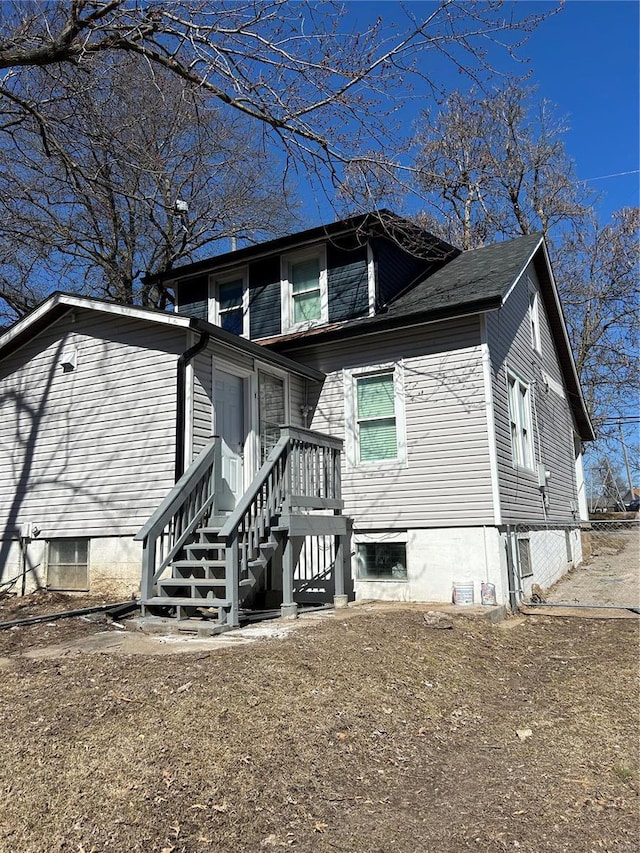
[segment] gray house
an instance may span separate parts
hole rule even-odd
[[[542,237],[530,236],[464,253],[386,212],[345,220],[185,266],[154,282],[176,293],[176,314],[163,314],[56,294],[0,338],[0,531],[0,572],[17,577],[25,558],[50,587],[70,586],[74,571],[81,588],[138,583],[143,562],[142,600],[148,608],[171,606],[180,615],[194,611],[194,599],[234,624],[240,607],[282,602],[284,612],[329,590],[373,599],[450,601],[454,590],[495,590],[496,601],[514,603],[534,583],[549,585],[581,559],[579,527],[587,512],[581,460],[582,442],[593,438],[570,349],[555,284]]]

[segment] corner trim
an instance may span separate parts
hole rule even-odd
[[[480,314],[480,321],[482,363],[485,397],[485,405],[491,484],[493,502],[494,524],[498,526],[502,524],[497,453],[495,425],[495,416],[490,353],[488,340],[486,315]]]

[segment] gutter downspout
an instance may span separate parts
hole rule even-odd
[[[210,336],[208,332],[202,331],[198,342],[180,355],[177,362],[176,405],[175,479],[176,483],[184,472],[185,427],[186,417],[186,368],[193,358],[205,348],[209,342]]]

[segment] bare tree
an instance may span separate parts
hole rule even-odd
[[[198,92],[161,68],[152,76],[137,56],[127,55],[117,65],[102,57],[80,76],[67,67],[59,70],[53,82],[46,70],[34,69],[29,83],[39,90],[40,112],[52,132],[48,143],[30,123],[20,123],[0,155],[0,245],[19,246],[24,275],[15,276],[15,253],[0,259],[0,271],[4,271],[2,294],[9,313],[17,316],[32,307],[42,293],[28,281],[59,281],[64,289],[80,289],[124,303],[156,304],[156,296],[140,282],[145,272],[165,271],[181,260],[190,260],[228,236],[251,239],[283,232],[293,221],[286,182],[274,180],[274,159],[257,143],[255,131],[241,115],[224,115],[206,105]]]
[[[638,308],[640,304],[640,208],[626,208],[614,213],[610,223],[601,228],[594,218],[569,234],[556,254],[555,269],[560,287],[574,354],[590,411],[602,434],[614,431],[615,425],[610,419],[637,413],[639,385],[637,328]],[[608,430],[604,420],[610,421]]]
[[[418,183],[430,208],[418,217],[421,225],[466,250],[518,235],[542,232],[549,245],[580,379],[591,416],[603,439],[608,437],[607,419],[622,415],[637,384],[637,348],[634,325],[638,304],[638,210],[624,209],[615,214],[610,225],[599,226],[587,187],[576,178],[574,164],[566,153],[561,139],[567,125],[555,118],[553,107],[545,101],[537,102],[533,91],[511,82],[490,96],[454,93],[447,98],[440,113],[423,115],[423,127],[416,136]]]
[[[337,179],[336,170],[367,150],[388,151],[397,129],[396,124],[385,119],[409,93],[410,80],[441,90],[436,67],[449,71],[452,66],[475,76],[489,70],[492,50],[515,50],[521,40],[545,15],[521,15],[519,7],[497,0],[438,0],[420,20],[408,6],[406,31],[400,35],[380,21],[362,32],[340,31],[344,8],[338,3],[291,2],[287,0],[221,0],[215,4],[189,0],[153,4],[123,0],[66,0],[45,2],[26,1],[3,4],[2,38],[0,42],[0,70],[5,69],[0,91],[9,118],[4,123],[5,130],[26,117],[38,124],[45,140],[50,132],[29,89],[29,69],[47,67],[54,76],[64,64],[81,72],[101,56],[138,55],[153,69],[163,68],[202,91],[208,98],[261,123],[267,136],[277,140],[296,164],[323,171],[325,179]]]
[[[420,217],[424,225],[464,249],[473,248],[508,237],[540,231],[549,239],[583,221],[589,212],[593,198],[576,178],[573,163],[565,152],[562,137],[568,127],[556,118],[551,104],[535,99],[535,90],[511,82],[486,97],[474,90],[468,93],[453,92],[438,113],[424,112],[416,139],[417,184],[430,209]]]
[[[7,229],[0,242],[20,246],[23,256],[21,272],[3,266],[9,316],[26,310],[44,287],[43,272],[63,280],[80,279],[83,287],[123,301],[153,302],[153,296],[139,287],[141,270],[169,269],[179,258],[192,258],[212,239],[230,231],[255,234],[256,224],[245,212],[260,214],[263,231],[282,225],[283,189],[297,170],[329,198],[354,163],[395,174],[401,142],[392,115],[411,94],[411,85],[442,91],[442,76],[453,66],[475,78],[488,74],[497,49],[512,52],[545,15],[522,15],[510,2],[438,0],[420,20],[408,6],[403,34],[379,22],[362,32],[340,28],[344,9],[340,4],[275,0],[223,0],[214,4],[191,0],[152,4],[134,0],[5,0],[0,9],[0,135],[4,160],[1,176],[10,185],[0,213]],[[208,180],[188,166],[187,149],[210,169]],[[278,150],[280,178],[269,177],[267,156]],[[361,201],[369,209],[372,196],[368,191]]]

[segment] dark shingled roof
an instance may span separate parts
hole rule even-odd
[[[449,309],[453,312],[466,305],[488,302],[501,302],[518,275],[522,271],[540,242],[541,234],[534,234],[473,250],[463,252],[431,275],[400,295],[388,306],[387,317],[403,316],[408,314],[438,312]]]

